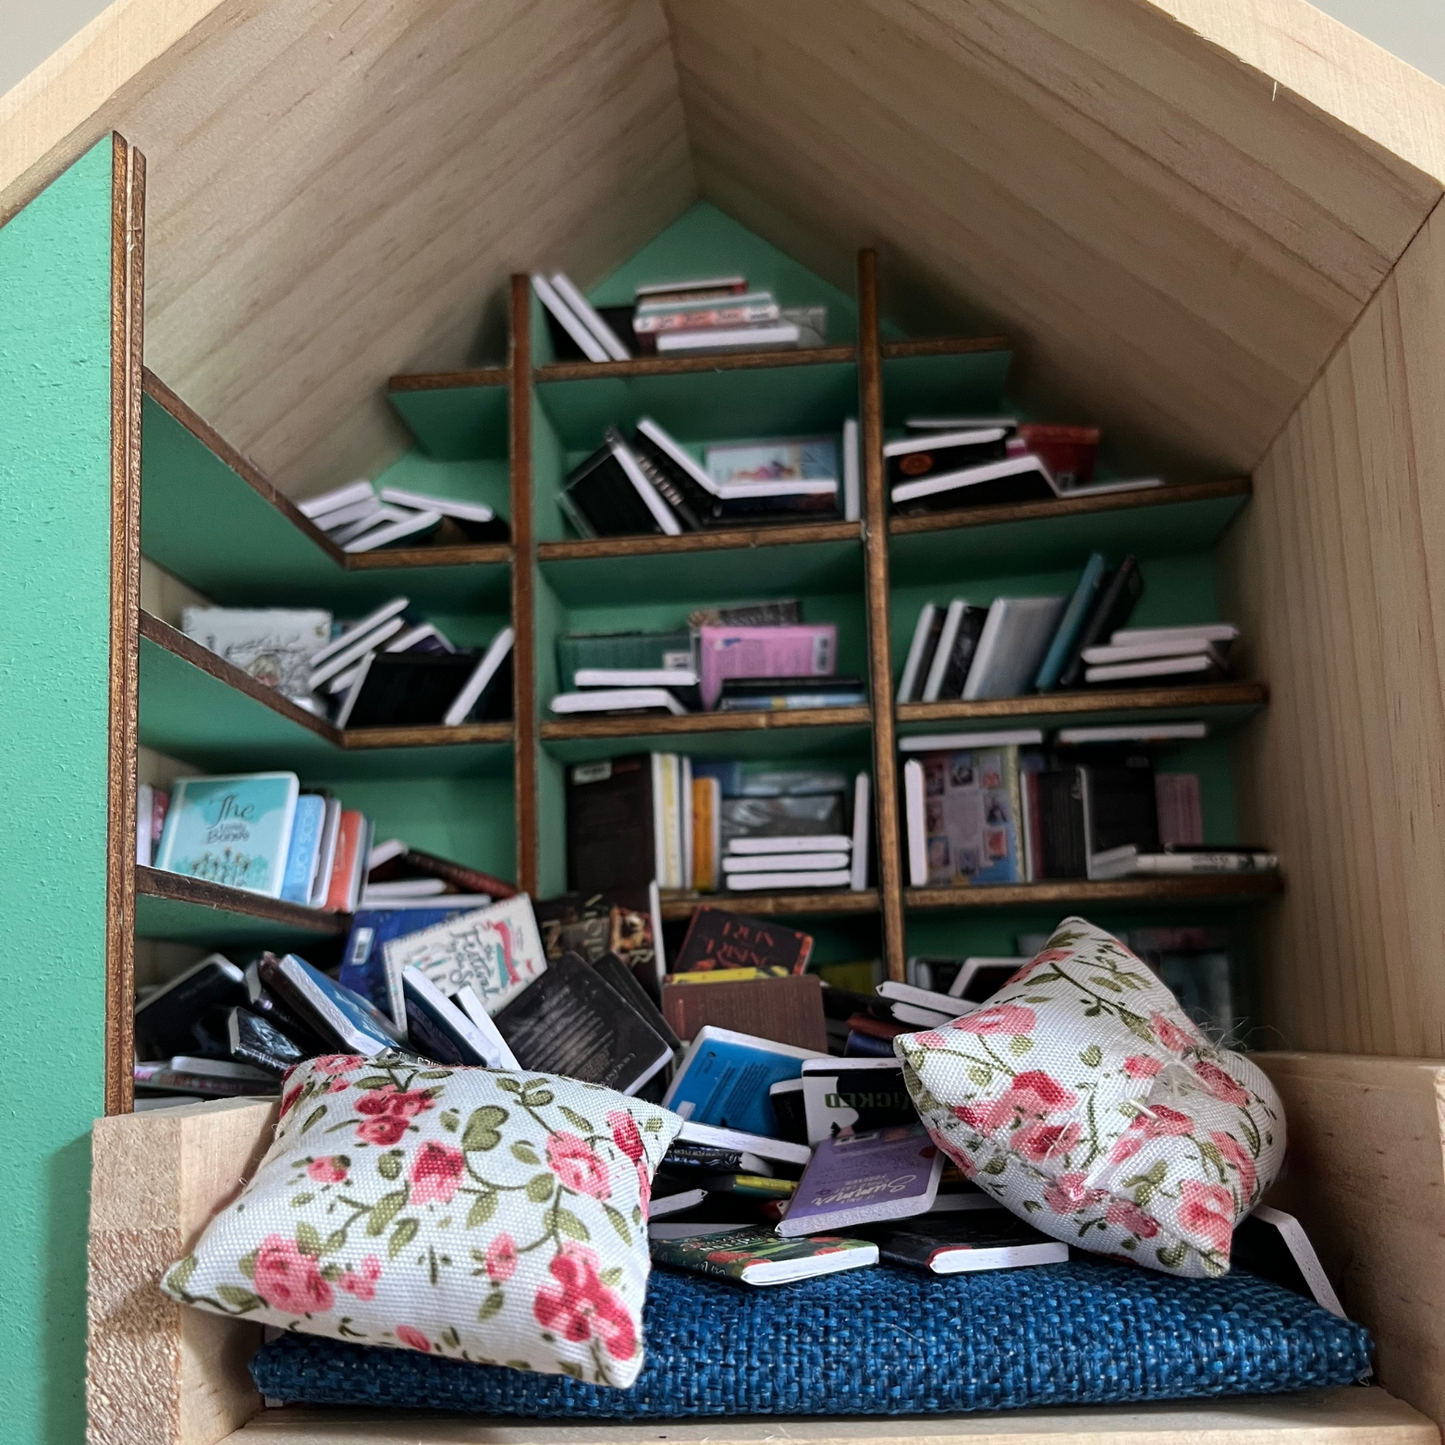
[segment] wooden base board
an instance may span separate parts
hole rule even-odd
[[[867,1445],[933,1445],[964,1441],[969,1445],[1225,1445],[1436,1445],[1440,1434],[1431,1422],[1381,1389],[1346,1388],[1295,1395],[1128,1406],[885,1419],[776,1418],[637,1423],[500,1422],[462,1417],[364,1410],[293,1407],[264,1411],[226,1439],[225,1445],[509,1445],[635,1445],[652,1440],[675,1445]]]

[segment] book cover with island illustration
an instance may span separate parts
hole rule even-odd
[[[651,1252],[654,1263],[753,1286],[779,1284],[875,1264],[878,1259],[878,1246],[868,1241],[831,1235],[818,1235],[803,1239],[782,1239],[770,1227],[760,1226],[721,1235],[651,1240]]]

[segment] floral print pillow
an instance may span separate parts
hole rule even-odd
[[[1163,984],[1121,942],[1078,917],[1062,922],[1044,949],[983,1006],[940,1028],[895,1039],[909,1091],[933,1139],[966,1175],[1018,1216],[1070,1245],[1189,1277],[1227,1274],[1233,1226],[1257,1203],[1277,1173],[1285,1150],[1285,1123],[1279,1098],[1263,1072],[1243,1055],[1211,1046]]]
[[[677,1115],[601,1087],[541,1074],[428,1066],[388,1053],[373,1059],[342,1055],[311,1059],[288,1074],[274,1141],[242,1194],[210,1222],[192,1254],[168,1270],[161,1288],[182,1303],[303,1332],[545,1372],[612,1386],[632,1385],[643,1364],[641,1315],[649,1269],[647,1217],[653,1172],[682,1124]]]

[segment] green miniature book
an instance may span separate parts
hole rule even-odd
[[[654,1263],[752,1286],[775,1285],[876,1264],[880,1253],[875,1243],[827,1234],[792,1240],[779,1238],[769,1226],[744,1229],[730,1234],[676,1239],[652,1239],[651,1252]]]

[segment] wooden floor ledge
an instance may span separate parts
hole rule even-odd
[[[939,1445],[964,1441],[977,1445],[1143,1445],[1361,1445],[1438,1445],[1439,1431],[1427,1418],[1379,1388],[1347,1388],[1294,1395],[1057,1410],[1026,1410],[970,1415],[870,1418],[796,1417],[726,1418],[672,1422],[500,1421],[459,1416],[342,1408],[292,1407],[263,1411],[226,1439],[226,1445],[620,1445],[665,1440],[670,1445],[776,1445]]]

